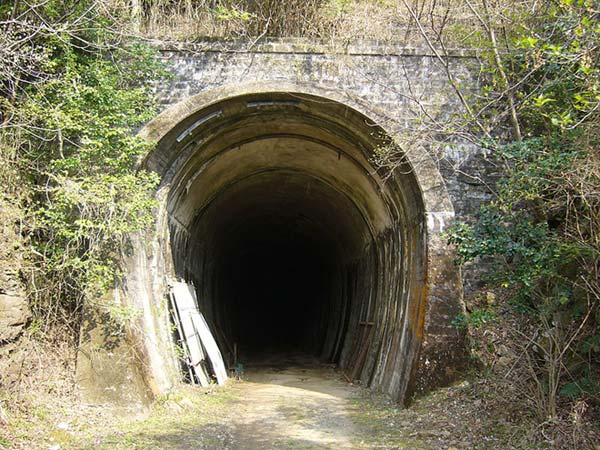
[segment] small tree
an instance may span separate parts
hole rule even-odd
[[[149,150],[150,145],[132,135],[134,129],[150,119],[155,111],[149,86],[162,75],[150,49],[130,38],[125,39],[114,12],[101,0],[82,1],[48,1],[33,5],[18,1],[0,8],[0,141],[14,156],[10,163],[19,171],[23,186],[29,193],[18,200],[27,212],[24,230],[30,240],[29,266],[21,271],[29,280],[33,308],[37,318],[49,326],[54,322],[73,327],[73,337],[77,336],[78,315],[82,305],[113,284],[119,276],[119,265],[129,232],[148,226],[152,219],[153,190],[159,180],[154,174],[136,170],[136,159]]]

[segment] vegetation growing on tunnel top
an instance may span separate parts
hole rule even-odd
[[[25,212],[20,225],[26,243],[27,263],[20,272],[28,283],[35,320],[42,322],[45,329],[54,322],[76,329],[83,302],[96,297],[116,281],[128,234],[145,227],[152,221],[152,192],[158,181],[156,175],[135,169],[137,159],[149,150],[150,144],[132,135],[133,130],[150,119],[156,113],[149,85],[163,75],[150,49],[132,39],[124,40],[117,19],[104,3],[96,1],[52,1],[36,4],[17,1],[0,6],[0,148],[2,157],[20,184],[20,193],[10,199]]]
[[[476,33],[472,25],[477,19],[469,4],[481,5],[481,0],[466,2],[459,0],[449,0],[442,3],[431,0],[341,0],[221,0],[217,2],[206,0],[189,1],[151,0],[146,1],[132,0],[131,13],[135,29],[146,36],[172,40],[191,41],[206,38],[243,38],[255,43],[262,37],[297,37],[330,40],[346,43],[359,39],[366,39],[410,45],[424,45],[422,29],[431,40],[440,37],[439,30],[444,30],[443,37],[446,46],[463,47],[468,44],[466,37]],[[514,0],[502,0],[497,3],[510,7]],[[117,6],[121,3],[108,0]]]

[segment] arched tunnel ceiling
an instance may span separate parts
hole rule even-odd
[[[267,138],[258,135],[254,141],[247,141],[241,144],[235,143],[207,160],[189,162],[186,168],[187,175],[180,178],[172,205],[172,214],[183,226],[188,226],[196,215],[216,197],[244,178],[263,172],[285,172],[303,174],[328,186],[351,200],[355,207],[359,209],[369,224],[373,226],[373,233],[377,234],[390,226],[390,211],[378,192],[378,187],[371,174],[340,150],[299,136],[271,136]],[[232,142],[228,136],[224,142]]]
[[[259,172],[283,170],[309,174],[313,178],[319,179],[349,197],[375,227],[374,234],[389,227],[392,212],[381,197],[382,182],[363,154],[356,142],[351,142],[350,137],[343,139],[321,123],[317,126],[304,123],[306,119],[301,116],[293,118],[287,107],[276,111],[266,111],[262,114],[252,113],[252,117],[246,117],[241,121],[236,121],[233,129],[223,130],[209,142],[190,145],[189,151],[197,150],[181,169],[177,182],[172,214],[186,227],[198,211],[229,186],[236,183],[240,177],[244,178]]]
[[[369,119],[343,104],[306,94],[292,94],[284,92],[246,94],[212,104],[176,123],[169,133],[161,138],[161,151],[153,153],[145,162],[146,167],[163,175],[164,184],[172,183],[179,197],[173,204],[173,214],[185,225],[191,220],[189,206],[202,207],[195,192],[202,191],[201,197],[210,198],[209,191],[215,191],[234,181],[238,172],[246,177],[251,170],[258,171],[278,167],[310,173],[327,181],[355,199],[365,215],[372,218],[372,224],[382,223],[382,230],[402,212],[423,210],[422,195],[408,164],[397,171],[406,174],[400,179],[393,178],[384,184],[368,159],[375,146],[385,143],[385,133]],[[381,199],[387,195],[397,196],[387,201]]]

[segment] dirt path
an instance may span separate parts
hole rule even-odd
[[[131,412],[118,416],[112,410],[94,407],[82,408],[76,404],[49,409],[46,402],[31,410],[3,436],[0,426],[0,449],[127,450],[320,450],[326,449],[357,450],[481,450],[513,448],[499,443],[503,430],[486,421],[494,417],[495,411],[485,411],[483,402],[468,382],[456,386],[438,390],[417,400],[409,409],[403,409],[384,397],[344,382],[339,371],[314,359],[296,356],[286,358],[280,357],[250,365],[240,382],[232,380],[223,387],[201,388],[189,385],[183,386],[155,404],[152,411],[134,419]]]
[[[250,367],[244,375],[244,381],[236,386],[239,400],[232,409],[228,422],[232,428],[233,438],[230,450],[305,449],[354,449],[359,438],[351,418],[352,403],[351,399],[355,394],[355,388],[341,381],[337,372],[330,366],[303,359],[290,358],[273,364],[266,362]]]

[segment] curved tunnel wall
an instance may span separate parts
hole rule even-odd
[[[162,262],[153,266],[154,276],[183,278],[195,284],[200,306],[225,350],[235,341],[246,354],[302,350],[334,362],[365,385],[384,391],[401,401],[420,386],[437,376],[433,354],[447,354],[459,339],[448,324],[460,307],[460,282],[449,269],[450,255],[436,240],[452,211],[439,178],[423,155],[406,157],[406,164],[384,183],[370,162],[372,151],[386,139],[386,132],[378,126],[376,114],[364,115],[361,105],[340,101],[339,95],[312,87],[282,86],[275,91],[261,86],[242,86],[198,96],[163,113],[141,133],[159,144],[142,165],[162,175],[158,232],[169,245],[163,245]],[[130,277],[133,284],[144,281],[138,259]],[[147,345],[150,360],[158,358]],[[160,296],[157,288],[145,290]],[[448,357],[443,366],[453,365]],[[443,285],[436,282],[442,275]]]

